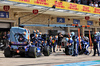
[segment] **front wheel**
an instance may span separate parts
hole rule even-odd
[[[28,52],[28,56],[31,57],[36,58],[37,57],[36,50],[38,48],[34,47],[30,47]]]
[[[45,46],[43,49],[43,52],[44,56],[49,56],[50,54],[50,50],[49,46]]]

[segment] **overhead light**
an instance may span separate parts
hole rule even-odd
[[[87,13],[86,15],[88,16],[92,16],[92,14]]]
[[[34,5],[36,6],[32,6],[28,8],[35,8],[40,9],[44,9],[45,7],[38,6]]]
[[[69,13],[75,13],[75,11],[69,11]]]
[[[86,13],[78,12],[75,14],[84,15]]]
[[[98,17],[100,16],[98,15],[92,15]]]
[[[65,12],[67,10],[63,10],[59,9],[55,11],[61,12]]]
[[[4,1],[0,1],[0,3],[5,4],[12,5],[16,3],[17,2],[12,2]]]
[[[19,6],[28,7],[30,5],[26,4],[18,4],[14,6]]]

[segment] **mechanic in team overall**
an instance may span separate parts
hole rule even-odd
[[[63,37],[63,34],[62,36],[61,31],[58,35],[58,39],[57,50],[58,52],[58,47],[60,52],[61,50],[61,45]]]
[[[41,45],[41,41],[43,40],[41,36],[42,36],[42,35],[41,31],[38,36],[38,41]]]
[[[2,36],[4,47],[8,46],[7,45],[7,36],[6,32],[4,32],[3,37]]]
[[[98,32],[95,32],[94,36],[92,42],[93,40],[94,52],[93,56],[97,55],[96,54],[96,48],[97,50],[98,56],[100,56],[99,51],[99,47],[98,49],[99,41],[98,43],[99,39],[100,36],[98,36]]]
[[[100,32],[98,32],[97,40],[97,44],[98,56],[100,56]]]
[[[7,46],[9,44],[10,40],[10,31],[8,31],[7,36]]]
[[[33,32],[34,38],[36,34],[36,30],[34,30]]]
[[[52,42],[53,52],[55,52],[56,42],[55,37],[53,35]]]
[[[50,47],[50,52],[52,52],[52,36],[50,36],[48,40],[47,39],[48,44]]]
[[[83,49],[85,55],[89,55],[89,50],[88,52],[89,44],[89,38],[88,37],[84,37],[83,46],[84,44]]]
[[[37,33],[33,39],[33,43],[35,43],[36,40],[38,43],[38,36]]]
[[[39,35],[40,34],[39,30],[36,30],[36,34]]]
[[[33,34],[31,37],[31,41],[34,41],[36,33],[36,29],[35,31],[34,29]]]
[[[41,45],[36,39],[35,41],[35,46],[37,47],[41,47]]]
[[[79,37],[77,37],[76,43],[75,46],[75,50],[77,56],[79,53]],[[80,44],[82,40],[82,39],[80,36]]]
[[[78,51],[77,44],[77,35],[76,37],[74,32],[71,32],[71,37],[74,43],[74,52],[72,56],[77,56],[78,54],[77,49]]]
[[[57,48],[58,40],[58,35],[56,35],[55,38],[55,48]]]
[[[69,53],[70,51],[69,50],[70,46],[73,50],[74,49],[73,46],[73,41],[71,37],[66,37],[66,39],[65,39],[67,43],[66,42],[65,53],[66,55],[70,55]],[[70,52],[72,53],[74,51]],[[72,54],[70,54],[72,55],[74,54]]]

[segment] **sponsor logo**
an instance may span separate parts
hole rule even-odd
[[[18,1],[26,2],[30,2],[30,0],[20,0]]]
[[[63,2],[59,2],[55,1],[55,5],[56,7],[65,8],[65,6],[63,6]]]
[[[46,3],[46,0],[36,0],[38,1],[34,1],[34,3],[39,4],[45,5],[49,5],[49,3]]]
[[[100,9],[99,8],[95,8],[94,11],[94,13],[100,13]]]
[[[84,5],[82,11],[92,12],[89,10],[89,7],[85,6]]]
[[[67,8],[75,10],[79,10],[76,4],[69,4],[71,5]]]

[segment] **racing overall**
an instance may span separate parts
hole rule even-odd
[[[99,56],[98,45],[97,37],[96,35],[93,39],[94,51],[93,57],[94,55],[95,57],[96,52],[96,48]]]
[[[38,37],[38,41],[41,45],[42,38],[40,34]]]
[[[97,44],[98,56],[100,56],[100,35],[98,36],[97,37]]]
[[[55,52],[56,41],[55,38],[53,38],[52,43],[53,48],[53,52]]]
[[[77,48],[78,44],[77,46],[78,41],[77,43],[77,37],[75,35],[73,36],[72,37],[74,44],[74,54],[71,56],[77,56],[78,54],[78,46]]]
[[[89,46],[89,42],[88,41],[84,41],[83,44],[84,44],[83,49],[85,49],[84,54],[89,55],[89,51],[88,50]]]
[[[74,51],[71,51],[68,49],[71,47],[73,49],[74,49],[73,44],[73,40],[70,38],[71,39],[67,38],[66,37],[67,45],[65,48],[65,54],[68,55],[73,55],[73,54],[72,52]],[[72,53],[72,54],[69,54],[71,53]]]
[[[77,40],[75,46],[75,52],[77,56],[79,53],[78,49],[79,47],[79,38],[77,36]]]
[[[52,38],[49,38],[48,43],[48,45],[50,46],[50,50],[52,53]]]

